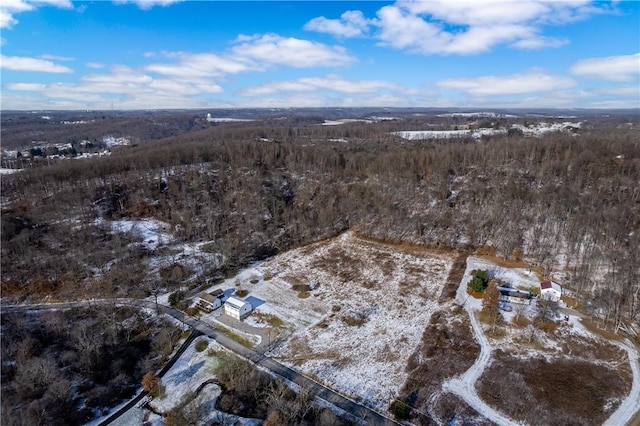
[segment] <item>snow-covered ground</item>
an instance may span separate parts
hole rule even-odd
[[[15,173],[23,171],[25,169],[18,169],[4,168],[0,168],[0,175],[12,174]]]
[[[403,385],[407,377],[405,370],[407,360],[417,346],[433,311],[438,307],[438,298],[451,267],[453,256],[424,251],[408,251],[359,239],[349,232],[340,237],[279,255],[244,271],[216,287],[246,289],[257,307],[256,311],[276,316],[286,323],[285,340],[272,351],[271,355],[285,364],[297,369],[346,394],[362,398],[379,409],[386,410],[390,401]],[[292,289],[293,285],[309,285],[312,289],[307,293]]]
[[[208,113],[206,119],[209,122],[221,123],[232,122],[250,122],[255,121],[257,120],[251,119],[247,119],[228,117],[212,117],[210,113]]]
[[[165,396],[154,399],[151,404],[156,410],[165,413],[169,411],[180,404],[184,395],[191,392],[195,392],[200,385],[210,379],[215,378],[215,369],[219,363],[216,357],[209,355],[209,350],[218,351],[224,350],[215,340],[202,336],[192,343],[162,379],[162,383],[165,387]],[[207,349],[199,352],[195,349],[198,341],[206,341],[208,345]],[[219,387],[216,394],[212,393],[212,398],[216,398],[220,393]]]
[[[139,237],[144,248],[152,252],[163,247],[170,247],[170,251],[166,254],[154,256],[149,265],[154,268],[172,265],[177,262],[184,266],[189,268],[197,275],[201,273],[207,268],[217,268],[224,260],[221,255],[202,251],[202,247],[208,244],[208,241],[197,243],[186,243],[176,244],[172,233],[170,224],[153,218],[135,220],[116,220],[108,222],[113,232],[127,233]],[[98,218],[98,222],[103,220]]]
[[[483,136],[502,135],[508,132],[504,129],[479,129],[475,130],[449,130],[427,131],[403,131],[391,132],[391,134],[399,136],[404,139],[409,140],[440,139],[448,139],[470,137],[477,139],[481,138]]]
[[[513,124],[511,128],[520,129],[525,136],[534,136],[538,137],[543,135],[547,133],[556,132],[569,131],[573,129],[577,129],[581,128],[582,122],[573,122],[551,123],[542,122],[533,124],[527,126],[519,124]]]

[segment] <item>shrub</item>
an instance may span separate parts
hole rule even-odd
[[[185,292],[179,290],[170,294],[168,300],[171,306],[174,307],[178,306],[184,299],[185,296]]]
[[[235,293],[237,296],[242,298],[246,297],[249,293],[249,291],[244,289],[239,289],[241,290],[237,290]]]
[[[199,308],[196,306],[191,306],[193,307],[189,307],[186,311],[187,315],[191,316],[195,316],[198,315],[199,311]]]
[[[164,390],[165,390],[160,378],[150,371],[150,372],[146,373],[141,382],[143,389],[146,391],[152,396],[156,397],[164,395]]]
[[[291,286],[293,290],[299,292],[309,292],[311,289],[309,285],[303,284],[295,284]]]
[[[489,281],[488,274],[486,270],[475,270],[471,272],[473,277],[468,285],[474,292],[479,293],[483,292],[487,288]]]
[[[391,411],[396,419],[401,420],[406,420],[410,418],[411,411],[411,407],[404,401],[397,398],[391,405]]]
[[[250,282],[252,284],[256,284],[260,281],[257,279],[251,279]]]
[[[195,348],[197,352],[201,352],[208,348],[208,343],[206,340],[202,339],[203,340],[200,340],[196,343]]]

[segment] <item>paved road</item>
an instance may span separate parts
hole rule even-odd
[[[360,404],[320,384],[253,349],[244,346],[196,318],[190,316],[179,310],[163,305],[158,305],[160,312],[168,314],[197,331],[216,340],[220,344],[233,352],[270,371],[304,388],[312,394],[334,405],[363,420],[368,425],[396,425],[400,424],[378,412]],[[96,304],[114,303],[124,305],[129,305],[156,310],[156,305],[153,301],[134,299],[111,299],[109,300],[99,300],[70,302],[46,304],[22,305],[2,306],[2,312],[19,312],[77,308],[91,306]]]

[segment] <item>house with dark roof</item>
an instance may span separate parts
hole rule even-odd
[[[519,304],[531,304],[531,302],[534,298],[534,294],[528,291],[515,289],[510,287],[498,287],[500,295],[500,300],[503,302]]]
[[[207,312],[210,312],[217,309],[221,306],[221,299],[212,294],[204,292],[199,293],[197,305],[198,307]]]

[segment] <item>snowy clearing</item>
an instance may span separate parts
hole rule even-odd
[[[365,400],[380,410],[386,410],[390,401],[401,388],[407,377],[405,370],[407,360],[419,343],[432,312],[438,308],[438,299],[451,267],[454,254],[442,254],[424,250],[406,250],[357,238],[350,232],[339,237],[282,254],[246,270],[216,287],[223,288],[233,287],[247,290],[257,312],[275,316],[284,322],[285,340],[270,352],[276,359],[352,397]]]
[[[477,139],[481,138],[483,136],[502,135],[506,135],[507,131],[504,129],[479,129],[475,130],[450,130],[428,131],[405,131],[391,132],[391,134],[395,135],[407,140],[441,139],[446,139],[470,137]]]

